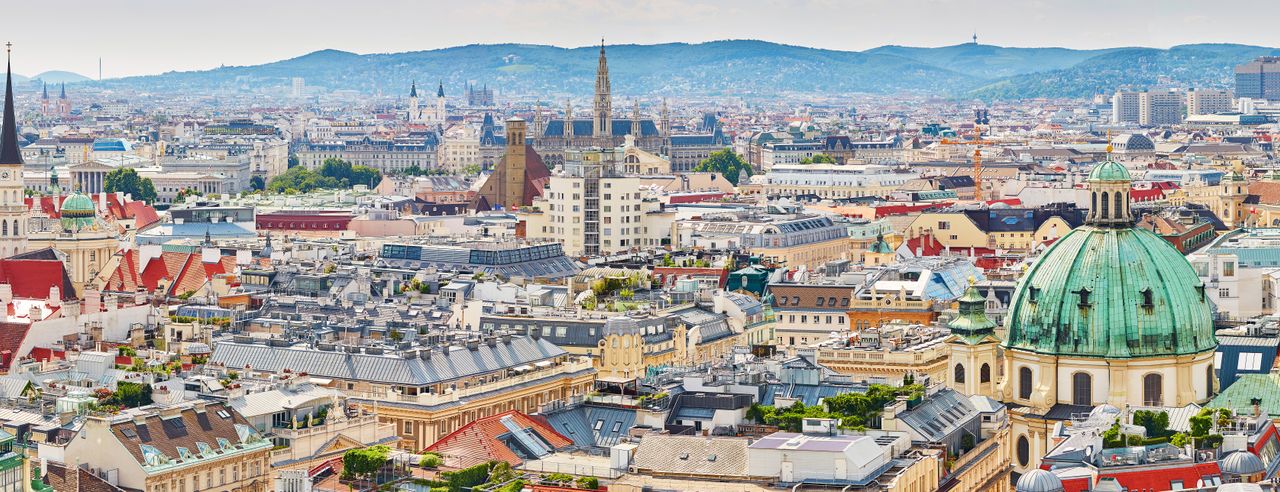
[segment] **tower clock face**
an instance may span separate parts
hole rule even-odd
[[[0,179],[5,180],[9,180],[12,174],[8,171],[2,171],[4,172],[0,172]]]

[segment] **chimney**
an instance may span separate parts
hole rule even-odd
[[[52,305],[56,305],[61,304],[60,288],[55,285],[50,287],[48,300],[48,304]]]
[[[67,469],[66,485],[69,492],[79,492],[80,488],[79,480],[80,464],[80,460],[78,456],[74,459],[74,466]]]
[[[84,312],[89,314],[101,312],[102,310],[102,295],[95,287],[90,286],[85,288],[84,296],[85,304]]]

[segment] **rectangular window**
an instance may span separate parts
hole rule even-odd
[[[1230,298],[1231,296],[1231,292],[1229,288],[1220,288],[1219,291],[1219,298]]]
[[[1222,275],[1225,277],[1234,277],[1235,263],[1233,262],[1224,262],[1222,270]]]
[[[413,431],[412,422],[408,421],[404,421],[406,422],[403,422],[403,433],[407,435],[412,435]]]

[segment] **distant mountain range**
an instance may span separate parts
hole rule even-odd
[[[1131,48],[1080,50],[1061,48],[1016,48],[971,44],[932,48],[885,46],[861,52],[816,49],[750,40],[730,40],[695,44],[619,45],[606,47],[615,97],[669,95],[768,97],[783,93],[930,93],[953,98],[1009,99],[1040,97],[1084,97],[1125,85],[1140,87],[1160,84],[1231,87],[1233,66],[1258,56],[1280,54],[1276,48],[1229,44],[1180,45],[1169,49]],[[114,79],[100,83],[111,86],[130,86],[149,90],[194,92],[285,90],[293,77],[303,77],[308,86],[386,94],[406,93],[411,80],[430,92],[441,81],[449,94],[459,94],[468,79],[513,94],[538,94],[553,97],[589,94],[593,87],[598,47],[568,48],[522,44],[467,45],[428,51],[361,55],[335,50],[325,50],[268,64]]]

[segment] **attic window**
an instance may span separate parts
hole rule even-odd
[[[788,304],[788,298],[784,296],[778,298],[778,304],[782,306],[784,306]]]
[[[133,429],[127,428],[121,428],[121,432],[126,438],[133,439],[137,439],[138,435]]]
[[[230,415],[227,411],[223,410],[219,410],[219,411],[215,413],[220,417],[226,419],[230,419]]]
[[[1149,288],[1144,288],[1141,292],[1143,301],[1141,306],[1144,308],[1150,309],[1154,308],[1153,291]]]
[[[825,299],[821,297],[817,297],[819,298],[816,298],[816,306],[819,307],[823,307]]]
[[[1034,303],[1038,301],[1039,294],[1040,292],[1040,288],[1032,286],[1028,289],[1029,301],[1030,302]]]

